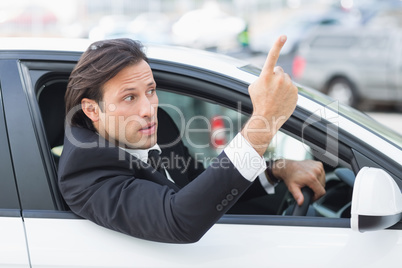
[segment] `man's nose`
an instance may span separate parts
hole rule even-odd
[[[155,105],[151,103],[149,99],[146,97],[142,97],[140,102],[138,103],[139,107],[139,115],[144,118],[146,117],[150,117],[150,118],[154,116],[156,107],[155,106]]]

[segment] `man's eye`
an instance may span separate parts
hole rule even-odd
[[[132,95],[125,97],[124,100],[126,101],[130,101],[134,100],[134,96],[130,96]]]
[[[154,94],[156,90],[154,89],[150,89],[152,90],[147,91],[147,95],[153,95]]]

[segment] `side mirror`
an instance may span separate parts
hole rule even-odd
[[[381,169],[365,167],[360,170],[355,179],[352,198],[351,211],[351,227],[353,230],[362,232],[380,230],[390,227],[400,221],[402,217],[402,196],[401,191],[395,181],[388,173]]]

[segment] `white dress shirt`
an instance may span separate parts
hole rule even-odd
[[[260,156],[244,137],[239,133],[238,133],[232,141],[226,146],[224,150],[226,154],[233,164],[243,176],[245,178],[250,181],[254,181],[258,175],[261,184],[267,193],[271,194],[275,193],[274,185],[270,184],[264,172],[267,167],[264,158]]]
[[[158,144],[156,144],[152,147],[147,149],[133,149],[121,148],[126,151],[133,156],[139,159],[143,162],[147,163],[148,159],[148,152],[151,150],[157,150],[159,153],[160,155],[161,151],[161,150]],[[167,178],[171,181],[174,182],[169,173],[165,168],[165,173]]]

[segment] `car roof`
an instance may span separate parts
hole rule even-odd
[[[249,63],[224,55],[205,51],[182,47],[163,45],[144,44],[146,53],[149,59],[168,61],[191,66],[203,69],[234,77],[247,82],[252,82],[256,76],[237,69],[247,65]],[[87,39],[52,38],[12,38],[0,38],[0,51],[41,51],[64,52],[77,52],[82,53],[89,47],[93,40]]]

